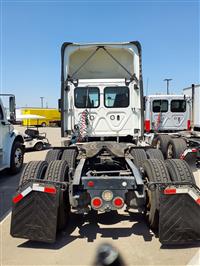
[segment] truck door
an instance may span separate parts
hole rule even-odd
[[[133,135],[134,128],[140,129],[137,117],[136,111],[133,113],[131,106],[135,106],[135,110],[139,109],[136,103],[131,103],[131,98],[138,99],[135,94],[134,97],[130,97],[131,90],[134,94],[135,91],[126,86],[106,86],[104,89],[104,99],[102,109],[102,116],[100,116],[101,122],[100,120],[96,129],[98,131],[102,131],[101,124],[105,126],[105,134],[109,135],[108,134],[117,136],[118,134],[122,136]],[[102,120],[103,114],[105,114]]]
[[[155,131],[159,131],[164,129],[165,128],[169,118],[168,114],[169,110],[169,105],[168,100],[160,99],[154,99],[152,102],[152,116],[151,121],[152,127]]]

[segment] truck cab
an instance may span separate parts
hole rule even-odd
[[[10,118],[8,122],[7,115],[7,113],[2,101],[0,97],[0,171],[5,169],[9,169],[10,173],[14,174],[18,173],[22,169],[23,163],[24,151],[23,138],[21,134],[15,130],[11,122],[14,122],[15,118],[15,97],[12,95],[0,95],[0,96],[5,97],[9,97],[9,114]]]
[[[61,103],[62,107],[61,111],[62,117],[62,137],[73,136],[82,141],[85,139],[94,140],[121,140],[130,139],[137,140],[143,133],[142,75],[140,63],[141,59],[141,49],[138,42],[129,42],[131,43],[89,44],[85,45],[64,43],[62,49],[62,70]]]
[[[189,130],[191,126],[190,124],[191,118],[191,97],[182,95],[150,95],[145,97],[145,128],[146,132],[171,132]]]

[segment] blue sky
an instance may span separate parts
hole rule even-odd
[[[56,107],[60,92],[60,48],[63,41],[80,42],[107,42],[140,40],[143,50],[143,67],[144,89],[146,93],[148,79],[148,93],[165,92],[166,86],[164,78],[173,78],[170,87],[174,94],[193,83],[199,83],[199,1],[99,1],[16,1],[1,1],[1,92],[13,92],[16,96],[18,106],[40,106],[40,96],[45,96],[44,103],[51,107]]]

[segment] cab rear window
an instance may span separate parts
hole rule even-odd
[[[105,107],[112,108],[124,108],[129,106],[129,88],[125,86],[119,86],[115,87],[106,87],[104,90],[104,103]]]
[[[184,100],[172,100],[171,103],[171,112],[185,112],[186,110],[186,101]]]
[[[99,88],[97,87],[77,87],[74,92],[75,96],[75,106],[78,108],[95,108],[99,107],[100,101],[100,95]]]
[[[154,100],[153,103],[153,112],[157,113],[162,112],[167,112],[168,110],[168,101],[166,100]]]

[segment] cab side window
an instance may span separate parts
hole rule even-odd
[[[3,114],[3,110],[1,104],[0,107],[0,120],[3,120],[4,119]]]

